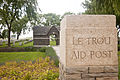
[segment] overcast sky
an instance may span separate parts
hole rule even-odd
[[[62,15],[63,14],[66,12],[70,11],[71,12],[77,13],[82,12],[84,12],[84,8],[82,6],[82,2],[84,2],[84,0],[38,0],[38,2],[39,6],[42,11],[42,13],[54,13]]]
[[[84,12],[84,8],[82,6],[82,2],[84,2],[84,0],[38,0],[38,4],[42,12],[42,14],[47,13],[55,13],[61,15],[62,15],[66,12],[68,12],[79,13]],[[29,33],[28,31],[26,35],[24,35],[23,34],[19,37],[21,38],[32,37],[33,35],[33,31],[30,31]]]

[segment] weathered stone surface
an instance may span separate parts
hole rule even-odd
[[[73,78],[69,77],[66,77],[65,80],[83,80],[83,79],[76,77],[71,77]]]
[[[95,80],[95,78],[85,78],[82,80]]]
[[[74,67],[70,68],[66,68],[65,71],[67,74],[71,74],[80,73],[88,73],[88,67]]]
[[[112,27],[116,25],[116,19],[114,18],[117,18],[113,15],[70,15],[72,16],[67,16],[64,18],[66,22],[65,22],[67,26],[66,26],[63,28],[70,27],[88,27],[86,28],[91,27],[101,27],[99,28],[104,27]],[[61,26],[62,28],[64,27],[62,26]]]
[[[65,75],[65,80],[83,80],[81,77],[81,75],[67,75],[66,77]]]
[[[115,26],[116,20],[115,21],[115,16],[111,15],[108,16],[104,15],[81,15],[77,16],[67,16],[63,19],[61,24],[60,39],[60,53],[61,59],[60,59],[63,64],[68,67],[85,66],[112,66],[112,65],[116,66],[118,65],[117,52],[117,30]],[[112,20],[107,20],[110,19]]]
[[[86,78],[93,77],[118,77],[118,73],[94,73],[92,74],[83,74],[82,77],[84,78],[88,77]]]
[[[61,23],[60,38],[60,61],[62,65],[60,65],[60,80],[108,80],[117,79],[118,75],[118,68],[115,66],[118,66],[117,47],[117,36],[116,21],[116,17],[113,15],[81,15],[75,16],[77,15],[73,15],[71,16],[67,16],[63,19]]]
[[[104,66],[91,66],[93,67],[89,67],[89,73],[100,73],[104,72]]]
[[[118,77],[105,77],[103,78],[96,78],[96,80],[118,80]]]
[[[104,68],[105,72],[114,72],[112,73],[116,72],[117,74],[118,70],[118,66],[105,66],[105,70]]]

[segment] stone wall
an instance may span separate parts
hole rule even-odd
[[[60,77],[59,75],[60,80],[118,80],[118,66],[83,66],[75,67],[69,68],[71,67],[66,67],[62,64],[60,62],[59,67]]]

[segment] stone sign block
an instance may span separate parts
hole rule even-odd
[[[115,16],[111,15],[110,16],[102,15],[104,16],[92,15],[83,15],[81,16],[66,16],[61,24],[61,40],[60,44],[61,48],[61,57],[63,61],[64,64],[68,66],[80,66],[84,65],[88,66],[111,65],[118,65],[117,52],[117,33],[115,25],[116,23]]]
[[[102,80],[110,79],[111,76],[113,80],[118,80],[117,75],[118,77],[118,65],[117,46],[117,36],[116,21],[116,17],[113,15],[73,15],[71,16],[67,16],[61,21],[60,40],[60,80],[77,80],[77,78],[82,78],[78,80],[84,80],[85,78],[88,80],[90,79],[95,80],[104,79]],[[81,71],[81,67],[83,69],[85,66],[86,71]],[[72,75],[73,74],[75,75]],[[67,77],[68,76],[70,77]]]

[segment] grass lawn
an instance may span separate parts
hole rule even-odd
[[[15,43],[15,46],[12,45],[12,47],[26,47],[33,46],[33,42],[33,41],[26,44],[24,44],[20,46],[18,41],[18,43]]]
[[[11,44],[11,47],[26,47],[33,46],[33,42],[33,41],[26,44],[24,44],[20,46],[18,41],[17,43],[16,41],[15,46],[12,45],[14,44]],[[1,47],[6,47],[9,46],[5,44],[5,43],[4,41],[2,46],[0,46]],[[23,40],[22,43],[24,42]]]
[[[44,57],[48,56],[52,58],[51,59],[55,61],[55,65],[58,66],[59,62],[58,58],[55,52],[52,47],[48,47],[46,48],[39,48],[42,50],[39,52],[0,52],[0,64],[2,64],[6,62],[13,61],[18,61],[16,62],[23,61],[27,61],[32,60],[33,61],[40,57],[40,56],[44,58]],[[33,43],[29,43],[25,45],[24,46],[32,45],[31,44]]]
[[[56,44],[56,41],[50,41],[50,45],[53,46],[57,45]]]
[[[41,57],[45,57],[45,53],[43,52],[0,52],[0,64],[3,64],[4,62],[13,61],[17,61],[17,62],[21,61],[25,61],[32,60],[32,61],[40,57],[41,55]]]
[[[33,41],[26,44],[25,44],[21,47],[24,47],[33,46],[33,42]]]
[[[33,41],[26,44],[24,44],[20,46],[18,41],[17,43],[16,41],[15,46],[12,45],[14,44],[11,44],[11,47],[26,47],[33,46],[33,42]],[[50,45],[53,46],[57,45],[56,44],[56,41],[50,41]],[[0,44],[0,47],[6,47],[9,46],[5,44],[5,43],[4,41],[2,46]],[[23,40],[22,43],[24,42]]]
[[[2,45],[0,45],[0,47],[6,47],[7,46],[4,41]]]

